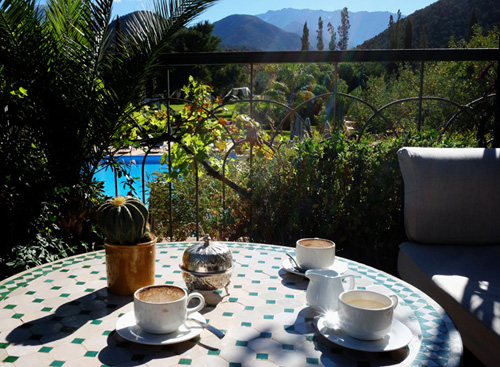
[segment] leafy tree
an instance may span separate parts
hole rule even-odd
[[[333,119],[333,112],[336,111],[338,118],[346,109],[341,99],[330,96],[316,97],[336,91],[341,92],[347,92],[347,86],[344,80],[336,80],[334,66],[329,64],[285,64],[269,66],[267,70],[272,77],[269,89],[263,93],[263,99],[269,99],[280,102],[296,110],[297,114],[304,118],[308,117],[312,125],[321,129],[322,124],[329,122]],[[266,107],[260,107],[260,122],[265,119],[272,120],[275,125],[281,124],[281,128],[288,129],[291,123],[296,120],[297,115],[290,115],[282,108],[269,104],[265,104]],[[349,78],[349,67],[340,66],[339,71],[342,77]]]
[[[290,106],[293,106],[297,100],[305,100],[310,94],[309,92],[313,89],[312,87],[315,83],[315,79],[311,69],[315,65],[297,64],[284,64],[277,67],[276,73],[277,73],[276,77],[271,84],[271,88],[264,94],[278,101],[285,103]]]
[[[214,27],[215,26],[207,21],[197,23],[193,26],[181,29],[169,45],[166,52],[212,52],[219,49],[219,45],[221,41],[220,37],[216,36],[212,34]]]
[[[476,13],[476,9],[474,8],[472,12],[471,17],[469,23],[469,29],[466,40],[469,41],[471,40],[474,35],[474,28],[479,25],[479,20]]]
[[[468,108],[459,109],[453,104],[434,101],[423,101],[421,128],[441,132],[449,120],[456,114],[451,126],[447,128],[445,138],[457,133],[461,134],[471,142],[485,146],[495,145],[495,137],[499,138],[494,130],[494,105],[495,98],[491,98],[497,78],[497,70],[494,62],[466,61],[462,62],[426,62],[424,70],[425,79],[423,95],[443,97]],[[374,106],[379,107],[404,98],[418,96],[420,85],[420,72],[408,64],[395,64],[396,70],[391,74],[372,75],[358,96]],[[382,112],[386,120],[379,117],[374,118],[369,128],[376,133],[394,132],[393,128],[405,131],[415,130],[419,119],[418,102],[409,103],[398,103]],[[498,31],[494,29],[484,35],[482,28],[476,27],[474,37],[468,42],[464,40],[449,43],[451,48],[489,48],[498,47]],[[361,107],[348,111],[354,121],[365,122],[374,112],[360,105]]]
[[[315,139],[307,139],[279,150],[273,160],[255,167],[252,185],[253,215],[251,224],[245,232],[253,241],[289,245],[297,239],[312,236],[327,238],[336,238],[337,249],[342,256],[358,260],[394,273],[398,246],[404,239],[402,180],[397,160],[397,150],[404,146],[466,146],[463,142],[453,141],[442,144],[437,144],[437,133],[429,131],[419,134],[406,134],[399,138],[367,140],[355,142],[340,134],[327,141],[321,142]],[[367,237],[371,246],[365,246]]]
[[[329,22],[328,25],[328,32],[330,33],[329,50],[336,50],[337,47],[336,32],[333,25]]]
[[[337,32],[339,37],[338,45],[338,49],[343,50],[347,50],[348,46],[349,38],[349,33],[350,27],[348,10],[345,6],[341,12],[341,23],[338,28]]]
[[[424,26],[422,25],[420,26],[419,27],[419,47],[422,48],[428,48],[429,46],[429,40]]]
[[[160,56],[179,31],[216,0],[154,0],[150,1],[151,11],[137,13],[131,25],[133,32],[112,42],[110,22],[113,0],[48,0],[45,7],[38,7],[36,0],[0,0],[0,68],[4,82],[13,91],[26,91],[21,96],[8,99],[0,108],[1,150],[10,149],[8,160],[1,160],[0,203],[3,212],[2,231],[5,237],[4,246],[37,246],[37,235],[49,228],[53,236],[56,229],[65,237],[69,245],[79,245],[85,223],[89,223],[98,190],[92,180],[95,171],[104,155],[113,156],[112,146],[119,147],[127,142],[114,140],[115,132],[130,123],[130,115],[141,106],[147,85],[156,73]],[[48,220],[40,224],[41,212]],[[30,251],[38,262],[37,250]],[[17,140],[22,142],[17,146],[13,143]]]
[[[241,72],[243,68],[239,65],[230,65],[226,66],[214,65],[195,65],[193,66],[175,67],[170,70],[170,85],[171,91],[180,91],[183,86],[187,84],[190,76],[193,76],[196,80],[203,81],[203,83],[213,85],[216,94],[224,95],[228,90],[242,83],[242,79]],[[215,52],[220,51],[220,46],[221,38],[213,34],[214,25],[204,21],[180,30],[168,47],[167,52]],[[159,85],[156,89],[160,92],[165,91],[167,87],[166,73],[163,71],[157,79]],[[162,59],[161,61],[169,62]]]
[[[301,48],[302,51],[308,51],[310,46],[309,37],[309,30],[307,26],[307,22],[305,22],[303,29],[303,34],[301,38],[302,45]]]
[[[413,25],[411,19],[407,20],[405,29],[404,46],[405,49],[410,49],[412,48],[413,38]]]
[[[389,27],[389,31],[390,37],[389,35],[390,43],[390,49],[398,49],[399,47],[401,35],[401,12],[399,9],[397,13],[397,19],[395,23],[391,14],[391,17],[390,15]]]
[[[399,9],[397,15],[397,19],[394,23],[394,19],[392,15],[390,15],[389,26],[389,49],[399,49],[401,34],[400,36],[401,22],[401,13]],[[396,62],[387,62],[385,67],[388,75],[392,75],[393,73],[397,72],[398,68]],[[408,40],[411,41],[411,39]],[[405,40],[406,42],[406,37]]]
[[[145,106],[131,115],[136,124],[116,133],[120,136],[127,136],[129,140],[152,146],[160,142],[167,142],[171,147],[171,170],[166,175],[169,180],[182,177],[195,170],[197,165],[203,166],[205,172],[214,178],[227,184],[236,192],[243,196],[248,194],[244,187],[223,177],[221,169],[222,163],[221,156],[235,141],[248,144],[240,149],[250,148],[250,150],[264,154],[260,150],[263,146],[263,140],[266,136],[258,123],[247,116],[234,114],[230,120],[226,117],[221,117],[223,102],[222,98],[214,96],[212,87],[197,81],[193,77],[189,77],[189,83],[182,88],[182,101],[189,101],[178,111],[170,111],[163,105],[152,107]],[[162,164],[167,163],[168,152],[162,158]]]
[[[321,17],[320,16],[318,21],[317,40],[317,48],[320,52],[321,51],[324,49],[323,34],[323,22]]]

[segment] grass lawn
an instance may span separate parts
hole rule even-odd
[[[223,118],[229,119],[233,116],[235,107],[236,107],[236,104],[229,104],[224,106],[227,110],[220,109],[221,113],[218,113],[217,116]],[[181,111],[184,108],[184,104],[171,104],[170,106],[173,110],[177,112]]]

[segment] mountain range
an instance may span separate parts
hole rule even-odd
[[[288,32],[294,33],[302,37],[304,23],[307,22],[309,33],[310,49],[315,51],[317,42],[318,21],[321,16],[323,23],[323,38],[325,45],[328,45],[330,35],[327,30],[328,23],[332,24],[336,31],[341,22],[341,10],[329,11],[302,9],[301,10],[288,8],[277,11],[269,11],[264,14],[257,15],[257,17]],[[377,35],[388,27],[389,21],[391,15],[396,18],[396,13],[384,12],[372,12],[363,11],[359,12],[349,12],[350,31],[349,34],[349,47],[352,48]]]
[[[300,50],[304,24],[308,22],[310,50],[316,49],[317,40],[318,20],[321,15],[323,22],[323,41],[327,50],[330,37],[326,27],[330,21],[336,30],[340,23],[341,9],[333,12],[303,9],[301,10],[288,8],[277,11],[271,11],[256,16],[240,15],[233,15],[214,23],[214,34],[222,38],[222,48],[233,48],[268,51],[291,50]],[[451,38],[458,40],[467,38],[472,18],[475,18],[478,24],[485,30],[489,30],[495,26],[500,29],[500,5],[498,0],[440,0],[407,16],[403,16],[399,25],[399,41],[397,47],[402,47],[403,39],[408,23],[412,25],[412,48],[425,47],[433,48],[448,47]],[[351,26],[349,32],[349,48],[357,47],[367,49],[383,49],[390,48],[389,33],[388,29],[390,16],[396,21],[398,14],[387,12],[349,12],[349,21]]]
[[[214,29],[212,33],[222,39],[221,45],[225,49],[240,49],[251,50],[274,51],[296,50],[300,49],[301,42],[300,36],[294,33],[288,32],[255,16],[247,15],[232,15],[214,23]]]
[[[299,10],[287,8],[277,11],[271,11],[255,16],[234,14],[214,23],[213,34],[221,38],[221,49],[226,50],[296,51],[301,49],[301,39],[305,22],[308,22],[310,50],[316,50],[318,23],[319,16],[323,21],[323,41],[327,50],[330,36],[327,30],[329,21],[336,30],[340,22],[340,10],[332,12],[306,9]],[[495,26],[500,29],[500,6],[497,0],[440,0],[401,19],[399,26],[398,47],[402,47],[404,36],[409,25],[412,30],[412,48],[427,47],[431,48],[448,47],[451,38],[458,40],[466,38],[470,29],[471,20],[475,19],[484,30],[490,30]],[[388,27],[391,14],[395,21],[398,14],[387,12],[351,12],[349,16],[350,27],[349,34],[349,48],[357,47],[364,49],[386,49],[391,47],[390,34]],[[121,17],[122,26],[125,31],[134,12]]]
[[[244,15],[232,15],[214,23],[214,29],[213,33],[221,38],[223,47],[231,49],[243,47],[250,50],[258,50],[267,51],[300,50],[304,23],[307,22],[309,33],[310,50],[316,50],[319,16],[323,21],[323,40],[326,46],[331,38],[327,30],[328,23],[332,24],[336,30],[339,25],[341,17],[341,11],[301,10],[288,8],[276,11],[270,11],[256,16]],[[349,12],[350,31],[349,47],[354,47],[375,36],[387,28],[391,13],[394,17],[396,14],[388,12]]]
[[[456,40],[466,39],[470,30],[471,23],[473,19],[485,30],[490,30],[494,27],[500,28],[500,4],[498,0],[440,0],[428,6],[411,14],[402,21],[399,40],[401,46],[404,35],[406,26],[410,21],[413,35],[413,48],[446,48],[452,38]],[[360,47],[364,49],[378,49],[389,48],[390,40],[389,30],[386,30],[374,37],[364,42]]]

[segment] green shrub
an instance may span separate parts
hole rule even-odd
[[[194,174],[186,174],[172,181],[172,223],[170,221],[170,191],[168,180],[158,171],[149,185],[150,190],[149,205],[150,215],[152,222],[152,231],[159,238],[181,241],[195,237],[197,233],[196,228],[197,217],[196,202],[196,178]],[[247,202],[243,200],[233,191],[229,188],[225,187],[225,204],[223,208],[223,190],[221,181],[203,173],[200,169],[199,186],[199,198],[198,207],[199,223],[198,234],[201,238],[204,233],[209,233],[211,237],[223,240],[236,240],[244,236],[246,229],[244,224],[247,220]],[[172,238],[170,234],[170,228],[172,224]]]
[[[337,136],[335,140],[320,142],[312,140],[307,140],[280,152],[270,164],[253,167],[260,174],[252,176],[252,196],[251,201],[252,221],[247,233],[252,241],[294,246],[296,240],[305,237],[321,237],[333,240],[338,245],[338,254],[381,268],[394,273],[398,246],[405,237],[403,221],[403,185],[396,153],[402,146],[465,146],[465,142],[446,140],[438,145],[438,135],[434,130],[419,134],[374,141],[364,140],[358,143]]]
[[[22,235],[12,237],[9,248],[0,255],[0,277],[3,278],[42,264],[77,254],[86,252],[96,249],[96,244],[102,244],[102,240],[96,231],[92,221],[94,212],[103,200],[102,189],[102,183],[94,182],[90,185],[80,185],[70,188],[57,188],[47,197],[43,198],[36,216],[28,216],[23,220],[25,224]]]
[[[405,238],[403,219],[403,185],[396,153],[402,146],[474,146],[467,140],[445,138],[439,143],[439,136],[436,130],[377,140],[369,135],[359,143],[339,135],[332,140],[321,142],[316,138],[282,146],[271,160],[265,156],[254,155],[251,169],[242,157],[234,161],[228,174],[233,180],[246,183],[251,196],[243,198],[226,186],[225,193],[225,206],[222,205],[222,183],[205,174],[200,175],[199,213],[201,229],[215,238],[223,240],[245,240],[289,246],[294,246],[296,240],[305,237],[324,237],[336,242],[339,255],[360,261],[394,273],[396,269],[398,246]],[[172,182],[173,218],[173,240],[183,240],[196,235],[195,175],[184,175]],[[169,237],[169,191],[166,179],[158,174],[151,184],[150,209],[155,233],[160,237]]]

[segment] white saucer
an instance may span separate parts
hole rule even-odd
[[[334,343],[344,347],[356,350],[368,352],[384,352],[396,350],[404,347],[408,345],[414,336],[408,327],[407,327],[399,321],[394,319],[391,332],[381,339],[373,341],[367,341],[354,338],[347,335],[339,326],[336,312],[323,316],[318,320],[317,325],[318,331],[326,338]]]
[[[141,344],[154,345],[165,345],[178,343],[189,340],[199,335],[203,329],[198,323],[186,321],[186,323],[180,326],[179,329],[171,333],[165,334],[154,334],[143,331],[136,323],[135,318],[134,311],[130,311],[119,318],[116,324],[116,330],[120,336],[127,340]],[[198,320],[202,322],[206,322],[205,318],[200,313],[196,312],[189,315],[189,317]]]
[[[303,276],[305,277],[305,273],[299,271],[295,268],[290,259],[290,258],[286,257],[283,261],[282,263],[282,267],[288,272],[296,275]],[[333,270],[334,270],[341,274],[345,273],[348,269],[348,267],[346,263],[341,261],[336,260],[333,265],[329,268]]]

